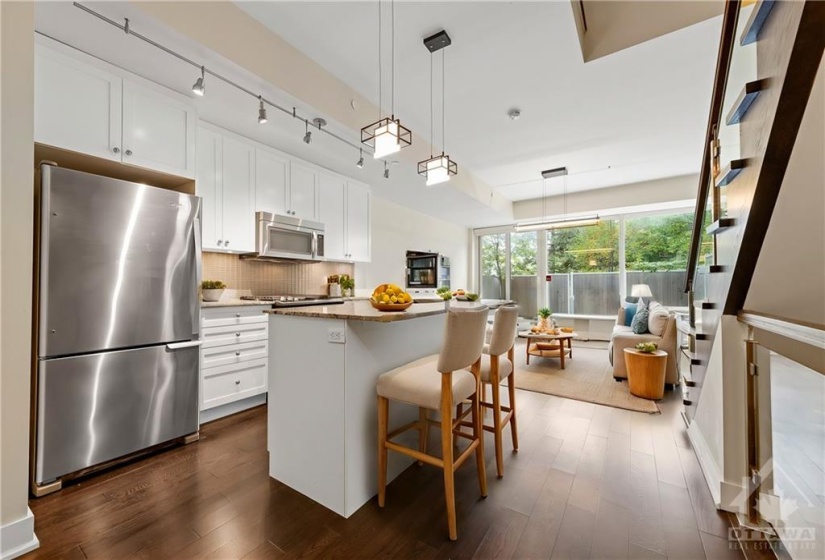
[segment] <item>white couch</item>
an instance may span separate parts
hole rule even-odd
[[[618,381],[627,378],[627,371],[623,352],[624,348],[633,347],[640,342],[654,342],[658,344],[658,349],[667,352],[668,356],[665,379],[665,383],[669,385],[676,385],[679,381],[677,336],[676,319],[674,313],[669,313],[667,320],[661,335],[649,333],[641,334],[635,334],[630,326],[625,326],[625,308],[619,308],[608,349],[610,363],[613,367],[613,377]]]

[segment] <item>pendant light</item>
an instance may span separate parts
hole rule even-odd
[[[446,31],[442,31],[423,40],[430,53],[430,128],[431,135],[430,142],[431,149],[430,158],[418,163],[418,173],[426,178],[426,185],[431,186],[448,181],[450,177],[457,174],[457,165],[445,152],[445,75],[445,56],[444,49],[451,44],[451,40]],[[442,119],[442,154],[434,157],[432,150],[434,144],[433,135],[433,52],[442,51],[442,109],[441,113]]]
[[[542,210],[543,216],[541,220],[536,220],[518,223],[514,228],[516,232],[520,232],[578,227],[598,225],[600,221],[598,214],[568,218],[567,213],[567,178],[568,172],[566,167],[562,167],[543,171],[542,174],[543,185],[542,204]],[[557,177],[563,177],[563,214],[561,219],[548,219],[546,210],[547,196],[547,180]]]
[[[374,149],[374,159],[380,159],[399,151],[412,143],[412,132],[401,124],[400,119],[396,119],[394,112],[394,46],[395,42],[394,33],[394,0],[391,1],[391,117],[382,117],[382,68],[381,59],[382,31],[381,0],[378,0],[378,52],[379,74],[379,120],[361,129],[361,139],[362,143]]]

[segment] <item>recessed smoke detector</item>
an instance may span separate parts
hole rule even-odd
[[[515,121],[519,119],[521,116],[521,110],[517,108],[514,108],[508,111],[508,117],[509,117],[511,121]]]

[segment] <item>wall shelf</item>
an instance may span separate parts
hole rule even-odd
[[[740,43],[743,46],[756,42],[763,27],[769,16],[774,5],[775,0],[759,0],[756,5],[749,19],[741,36]]]
[[[716,235],[727,229],[731,227],[735,224],[735,220],[732,218],[721,218],[714,222],[706,228],[707,234],[712,235]]]
[[[732,182],[742,171],[746,166],[747,163],[745,159],[736,159],[738,160],[733,160],[722,170],[717,179],[716,186],[718,188],[726,186]]]
[[[761,91],[766,87],[766,80],[757,80],[746,83],[733,105],[732,109],[728,114],[725,121],[727,125],[731,125],[738,124],[742,121]]]

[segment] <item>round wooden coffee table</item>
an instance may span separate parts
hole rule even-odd
[[[536,333],[529,331],[519,331],[518,336],[527,339],[526,356],[526,364],[529,365],[530,355],[545,358],[558,358],[560,361],[561,369],[565,369],[565,357],[572,358],[572,339],[577,338],[578,334],[574,332],[569,333],[551,334]]]
[[[624,357],[627,370],[628,384],[630,393],[638,397],[653,400],[663,399],[667,359],[667,353],[661,350],[645,353],[633,348],[624,348]]]

